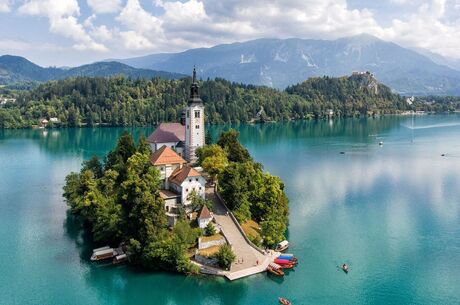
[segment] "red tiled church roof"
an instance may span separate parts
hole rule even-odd
[[[187,162],[186,161],[170,148],[165,145],[164,144],[161,148],[151,154],[150,158],[150,162],[154,165],[179,164],[184,164]]]
[[[172,172],[169,178],[169,181],[175,184],[180,185],[189,177],[197,177],[201,176],[200,173],[193,168],[187,165],[180,168],[178,168]]]
[[[146,140],[150,143],[157,143],[176,142],[185,141],[185,126],[179,123],[161,123],[157,128]]]

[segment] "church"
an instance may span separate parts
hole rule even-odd
[[[190,94],[187,105],[182,113],[181,123],[161,123],[157,128],[147,139],[152,149],[152,153],[150,161],[160,172],[161,186],[160,196],[165,200],[165,209],[168,219],[170,225],[174,225],[179,215],[180,208],[183,208],[187,214],[191,212],[189,194],[194,192],[205,199],[205,190],[206,180],[201,173],[201,169],[193,166],[197,161],[196,150],[205,145],[205,135],[204,106],[199,94],[199,87],[196,75],[196,70],[194,67]]]

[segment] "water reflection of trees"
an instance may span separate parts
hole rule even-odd
[[[225,130],[231,128],[236,128],[240,133],[242,142],[254,145],[277,142],[275,141],[288,141],[294,139],[309,138],[322,139],[320,138],[340,137],[345,139],[352,138],[361,142],[369,142],[373,140],[371,136],[386,133],[400,126],[401,123],[409,118],[398,116],[384,116],[386,117],[368,118],[350,118],[338,119],[331,121],[322,120],[302,121],[294,121],[283,123],[271,123],[252,125],[247,124],[237,125],[225,125],[211,126],[210,129],[213,139],[216,139],[221,130]]]
[[[122,132],[126,130],[132,133],[137,140],[141,134],[148,136],[154,128],[151,127],[147,128],[79,128],[57,129],[29,129],[7,130],[0,130],[0,138],[4,140],[17,139],[28,139],[33,140],[39,144],[40,148],[54,155],[73,154],[77,154],[81,155],[83,159],[87,159],[94,154],[102,156],[109,150],[113,148]]]

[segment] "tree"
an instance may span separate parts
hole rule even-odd
[[[228,270],[233,262],[235,261],[236,257],[230,245],[226,244],[225,244],[220,247],[220,248],[216,256],[219,266]]]
[[[209,222],[205,228],[205,233],[207,236],[211,236],[217,233],[216,232],[216,231],[214,226],[212,222]]]
[[[136,147],[133,138],[131,134],[125,131],[118,140],[116,148],[107,155],[106,169],[116,168],[117,166],[124,165],[131,156],[136,152]]]
[[[193,211],[197,211],[201,209],[205,204],[209,210],[212,211],[213,209],[213,203],[211,200],[207,200],[205,199],[201,196],[194,190],[192,190],[187,197],[188,200],[190,201],[191,205]]]
[[[229,161],[243,163],[241,162],[253,161],[247,149],[242,146],[238,140],[239,134],[236,130],[230,129],[229,131],[221,133],[217,142],[218,145],[224,149],[227,153],[227,157]]]
[[[223,148],[216,144],[210,144],[198,149],[197,154],[198,158],[198,162],[203,168],[211,177],[214,182],[218,175],[222,173],[225,168],[228,164],[227,153],[223,149]]]
[[[88,160],[83,162],[82,167],[82,171],[89,170],[91,170],[96,178],[99,178],[103,176],[103,167],[97,155],[93,155],[91,159]]]
[[[195,244],[198,238],[201,234],[201,230],[198,228],[193,228],[190,226],[190,222],[187,220],[179,220],[175,225],[173,229],[173,232],[181,242],[189,246],[191,246]]]
[[[284,233],[286,229],[286,224],[279,220],[276,215],[270,214],[267,219],[266,219],[260,223],[262,230],[262,235],[264,240],[264,244],[270,247],[274,246],[281,241],[284,240]]]
[[[141,153],[150,155],[152,153],[151,148],[144,135],[141,135],[140,139],[139,137],[139,143],[137,147],[137,151]]]
[[[123,206],[127,220],[127,226],[128,234],[142,243],[152,239],[158,232],[161,228],[165,228],[167,224],[166,214],[164,212],[164,203],[159,194],[159,189],[160,183],[158,170],[151,166],[148,155],[137,152],[128,159],[126,179],[121,185],[121,197],[123,201]]]

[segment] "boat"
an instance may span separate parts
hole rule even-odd
[[[108,246],[103,246],[105,247],[101,247],[99,248],[93,249],[93,253],[98,252],[104,250],[110,249],[110,247]]]
[[[287,305],[291,305],[291,302],[288,300],[284,298],[280,297],[278,299],[280,304]]]
[[[380,146],[383,146],[383,142],[381,140],[379,143]]]
[[[112,262],[114,265],[123,263],[124,262],[127,260],[127,256],[126,254],[123,254],[115,256]]]
[[[348,273],[349,269],[348,265],[347,264],[343,264],[341,267],[342,270],[346,273]]]
[[[288,260],[282,259],[275,259],[274,262],[275,263],[279,265],[285,265],[296,264]]]
[[[270,263],[267,267],[267,271],[277,276],[284,276],[284,272],[280,266],[274,263]]]
[[[284,254],[279,256],[276,258],[281,259],[288,260],[292,262],[297,262],[297,258],[293,256],[284,255]]]
[[[295,267],[297,265],[295,264],[291,263],[293,264],[289,264],[281,265],[281,268],[286,269],[291,269]]]
[[[284,240],[279,243],[278,244],[275,249],[275,251],[277,251],[281,252],[285,250],[289,247],[289,242],[286,240]]]
[[[117,255],[113,248],[107,248],[109,249],[105,249],[98,251],[94,252],[91,257],[91,261],[96,261],[108,259],[113,257]]]

